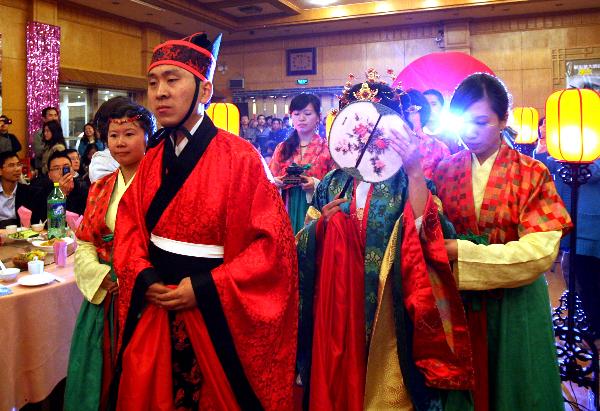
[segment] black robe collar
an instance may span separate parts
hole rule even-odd
[[[206,149],[218,131],[209,117],[205,114],[203,119],[198,128],[193,135],[188,135],[188,142],[178,157],[175,153],[175,148],[172,139],[166,129],[160,130],[156,133],[157,137],[164,140],[164,147],[162,159],[161,172],[162,177],[160,185],[148,209],[145,217],[148,233],[152,232],[164,212],[177,193],[181,188],[189,176],[200,160]]]

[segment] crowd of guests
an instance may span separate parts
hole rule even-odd
[[[90,165],[95,154],[106,149],[106,141],[102,139],[92,123],[86,124],[77,148],[68,148],[59,119],[58,109],[54,107],[46,107],[41,112],[42,127],[35,132],[32,146],[34,155],[31,161],[31,171],[28,176],[23,173],[25,159],[18,157],[22,146],[16,136],[8,132],[8,128],[12,121],[6,116],[0,116],[0,178],[2,194],[0,198],[0,227],[18,223],[18,211],[21,206],[31,211],[31,223],[45,222],[47,218],[47,198],[53,190],[54,183],[58,183],[67,200],[66,209],[71,212],[82,215],[85,209],[90,184],[99,176],[90,176]],[[111,163],[96,168],[99,175],[116,169],[115,160],[108,154]]]
[[[290,121],[290,114],[285,114],[282,118],[260,114],[251,118],[247,115],[242,115],[240,121],[240,136],[254,145],[260,152],[268,163],[273,156],[276,147],[292,134],[293,128]],[[316,127],[316,131],[321,137],[325,137],[324,118],[319,117]]]
[[[252,146],[216,128],[192,107],[210,101],[211,82],[199,82],[195,69],[158,61],[149,68],[149,101],[154,110],[185,91],[199,97],[190,106],[155,111],[164,129],[153,137],[154,117],[147,109],[124,98],[111,99],[100,107],[93,122],[86,124],[78,149],[67,150],[55,107],[42,111],[43,126],[34,139],[36,177],[28,185],[23,182],[17,140],[6,134],[7,117],[0,117],[0,147],[10,147],[0,154],[0,217],[4,225],[15,222],[20,205],[32,209],[32,221],[45,220],[47,196],[57,182],[67,197],[67,209],[83,215],[75,264],[76,281],[85,298],[72,341],[65,409],[104,409],[114,398],[113,378],[121,382],[117,405],[123,409],[142,400],[149,405],[156,397],[185,409],[197,408],[207,398],[229,404],[244,401],[270,409],[290,409],[293,382],[301,387],[305,407],[312,409],[386,409],[390,408],[443,409],[563,409],[546,282],[542,276],[556,260],[562,238],[572,227],[563,199],[570,195],[553,175],[558,167],[545,151],[545,122],[540,122],[540,141],[535,156],[546,165],[516,151],[501,133],[508,121],[510,97],[504,84],[492,75],[477,73],[463,80],[450,100],[449,109],[464,120],[456,136],[450,135],[441,117],[445,99],[438,91],[394,90],[374,77],[347,89],[345,105],[357,99],[364,87],[407,122],[403,130],[390,130],[389,146],[401,157],[403,166],[395,176],[376,184],[360,181],[334,163],[325,137],[320,98],[307,93],[292,98],[289,116],[241,118],[240,137],[256,147],[268,165],[267,171]],[[578,227],[578,256],[581,266],[600,266],[600,223]],[[600,218],[598,204],[600,164],[598,159],[580,200],[580,221]],[[598,339],[597,291],[591,291],[583,299]],[[145,392],[159,376],[173,376],[173,389]],[[576,272],[582,287],[594,290],[599,277]],[[161,355],[161,344],[173,344],[173,355]],[[209,350],[198,358],[198,335]],[[211,51],[212,45],[203,36],[196,45]],[[151,344],[170,330],[174,339]],[[187,221],[186,234],[176,229]],[[179,86],[168,83],[175,74]],[[206,317],[198,321],[196,307]],[[199,275],[188,274],[192,265]]]

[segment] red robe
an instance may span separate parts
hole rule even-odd
[[[278,192],[269,181],[257,152],[251,145],[236,136],[214,127],[206,116],[193,139],[214,136],[184,182],[163,211],[152,232],[158,236],[188,243],[224,246],[223,263],[207,272],[200,282],[207,295],[199,295],[194,285],[198,305],[224,315],[225,320],[220,326],[230,333],[244,376],[265,410],[283,410],[291,408],[296,346],[298,299],[296,250],[290,223]],[[131,321],[130,304],[139,300],[139,288],[145,289],[138,277],[152,278],[153,266],[151,262],[150,239],[146,221],[149,207],[163,180],[167,179],[170,171],[162,166],[168,149],[173,150],[171,141],[163,140],[146,154],[133,183],[122,199],[119,208],[115,238],[114,262],[120,285],[119,322],[127,335],[126,320]],[[147,409],[133,402],[153,395],[152,401],[162,401],[155,392],[165,390],[163,399],[171,395],[168,382],[146,370],[146,366],[153,368],[152,359],[134,355],[137,348],[144,350],[147,346],[168,344],[168,337],[157,335],[156,328],[168,335],[165,310],[149,304],[142,313],[129,345],[122,350],[123,370],[119,392],[119,406],[123,409]],[[202,373],[203,383],[200,406],[211,405],[218,409],[249,408],[238,396],[235,385],[218,354],[221,341],[211,343],[213,317],[200,308],[181,312]],[[157,349],[153,351],[154,360],[169,362],[169,355]],[[124,390],[143,391],[145,383],[148,388],[137,397]],[[142,361],[127,371],[127,361]],[[197,266],[191,265],[188,272],[193,273]],[[152,337],[144,342],[143,334]],[[168,380],[170,376],[168,372],[163,375]],[[217,292],[210,294],[211,286]]]

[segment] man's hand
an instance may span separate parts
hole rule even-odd
[[[61,190],[65,196],[68,196],[72,191],[74,187],[74,182],[72,173],[69,173],[64,175],[60,178],[58,182]]]
[[[457,240],[450,239],[446,239],[444,244],[448,255],[449,261],[452,262],[458,260],[458,251]]]
[[[172,290],[161,283],[155,283],[150,285],[148,289],[145,294],[145,297],[148,302],[153,304],[160,305],[160,302],[157,296],[167,293]]]
[[[101,284],[100,287],[107,290],[108,293],[114,294],[118,292],[118,286],[117,282],[111,280],[111,278],[110,273],[106,275]]]
[[[300,177],[302,182],[301,185],[302,189],[307,192],[312,193],[313,193],[315,189],[314,178],[301,175]]]
[[[168,289],[168,292],[157,295],[158,305],[163,308],[170,310],[182,310],[196,307],[196,300],[190,277],[186,277],[181,281],[176,289]]]

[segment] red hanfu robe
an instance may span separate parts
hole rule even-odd
[[[169,277],[171,269],[191,276],[198,308],[176,313],[184,323],[202,374],[200,408],[285,410],[291,408],[296,346],[298,300],[296,251],[289,220],[277,190],[269,181],[257,152],[249,143],[225,131],[216,129],[207,116],[178,158],[174,158],[172,143],[169,136],[148,152],[139,169],[134,182],[120,203],[115,238],[115,264],[120,286],[119,322],[124,327],[122,353],[123,367],[118,396],[120,409],[158,409],[158,402],[168,409],[173,408],[169,368],[166,372],[152,362],[170,365],[167,312],[157,306],[140,307],[144,292],[150,284],[157,281],[175,285],[179,282]],[[152,265],[153,248],[147,226],[152,214],[153,199],[164,194],[165,187],[173,197],[158,214],[151,234],[180,242],[224,247],[222,260],[206,265],[202,258],[189,264],[187,257],[168,253],[157,266]],[[190,157],[192,166],[186,179],[176,188],[160,183],[190,164]],[[137,310],[141,315],[135,329],[128,337],[129,323],[136,323]],[[174,165],[171,169],[165,166],[170,154]],[[149,346],[154,358],[148,358],[144,352]],[[192,156],[205,148],[199,159]]]

